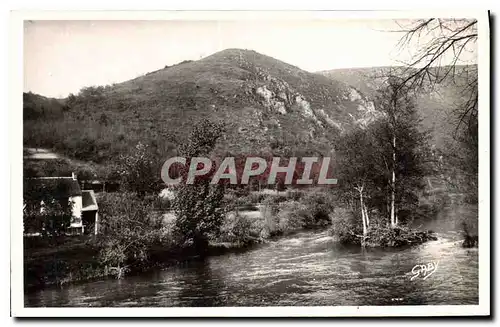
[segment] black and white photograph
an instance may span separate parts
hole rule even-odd
[[[488,11],[342,12],[323,11],[293,12],[137,12],[77,13],[19,12],[15,16],[18,74],[14,90],[19,157],[11,162],[11,270],[13,314],[17,316],[242,316],[453,316],[490,314],[490,102],[489,17]]]

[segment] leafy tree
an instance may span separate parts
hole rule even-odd
[[[363,235],[366,236],[370,225],[368,197],[375,192],[376,180],[383,171],[377,165],[379,157],[376,152],[376,143],[372,134],[360,128],[348,134],[343,137],[338,144],[338,151],[337,168],[336,172],[339,180],[339,189],[342,199],[350,206],[353,211],[360,213],[362,224]]]
[[[157,193],[160,189],[160,169],[158,164],[156,158],[150,150],[148,146],[140,142],[136,145],[134,153],[130,155],[120,157],[120,163],[118,168],[124,185],[126,189],[137,194],[138,196],[143,197],[149,193]]]
[[[72,206],[67,197],[60,197],[59,194],[47,191],[44,185],[37,184],[29,182],[29,180],[25,180],[24,185],[23,212],[24,232],[40,232],[44,237],[59,236],[64,235],[67,231],[70,225],[72,218]]]
[[[371,129],[378,144],[377,148],[385,169],[386,185],[389,195],[387,203],[391,226],[396,226],[399,222],[398,211],[412,207],[418,203],[417,192],[424,187],[422,179],[429,170],[429,149],[428,144],[429,136],[428,132],[421,132],[420,119],[417,113],[414,99],[408,88],[401,86],[401,77],[390,76],[379,91],[375,101],[375,107],[385,115]],[[380,184],[384,185],[381,179]]]
[[[133,263],[137,266],[148,261],[150,248],[156,244],[163,244],[169,236],[163,229],[162,216],[154,210],[153,203],[138,199],[135,194],[127,193],[105,193],[99,200],[100,219],[99,230],[101,235],[98,241],[101,249],[99,253],[99,259],[102,264],[113,270],[119,279],[127,269],[127,264]]]
[[[209,235],[218,233],[224,218],[225,212],[223,207],[224,193],[224,185],[210,185],[210,178],[199,178],[192,184],[186,184],[182,183],[176,187],[175,191],[176,195],[172,205],[176,214],[176,226],[181,235],[188,244],[192,244],[198,251],[202,253],[207,249],[208,243]],[[219,138],[223,135],[224,129],[223,124],[207,120],[202,120],[195,125],[186,142],[180,146],[180,154],[188,159],[187,167],[189,164],[189,158],[200,156],[208,156],[214,148]],[[185,179],[187,172],[187,168],[180,173]]]
[[[337,170],[341,197],[351,208],[354,212],[358,212],[361,217],[363,236],[367,235],[371,225],[372,218],[370,213],[374,210],[394,228],[399,224],[399,213],[406,213],[411,212],[418,204],[418,193],[424,186],[422,179],[428,172],[428,134],[419,130],[419,120],[412,97],[397,84],[399,80],[394,77],[387,80],[386,84],[379,92],[375,102],[376,109],[383,113],[382,117],[364,128],[359,128],[341,138],[337,146]]]

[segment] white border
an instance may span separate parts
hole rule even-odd
[[[489,27],[487,11],[440,10],[426,11],[417,11],[325,11],[307,12],[291,11],[287,12],[241,11],[224,12],[218,11],[207,12],[199,11],[89,11],[85,12],[39,11],[20,11],[12,12],[10,22],[9,109],[10,117],[11,201],[11,311],[13,316],[20,317],[189,317],[197,316],[216,317],[239,317],[264,316],[268,317],[315,316],[343,317],[348,316],[445,316],[490,315],[490,309],[490,143],[489,46]],[[24,308],[23,289],[23,274],[22,219],[19,219],[22,211],[22,127],[23,55],[23,20],[175,20],[292,20],[373,18],[371,19],[419,18],[423,17],[445,17],[474,18],[478,19],[478,37],[479,94],[479,140],[480,144],[479,165],[479,305],[436,305],[414,306],[334,306],[312,307],[233,307],[205,308]]]

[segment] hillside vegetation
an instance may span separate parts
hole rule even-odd
[[[439,148],[446,148],[450,144],[455,133],[458,122],[458,117],[456,110],[461,107],[462,103],[466,101],[469,95],[463,93],[464,86],[470,76],[477,73],[477,65],[472,65],[468,66],[456,66],[454,75],[443,76],[443,81],[434,85],[426,85],[427,92],[419,92],[416,97],[416,104],[418,112],[422,120],[422,125],[429,130],[433,138],[433,143]],[[381,82],[390,72],[395,73],[403,73],[406,68],[402,67],[372,67],[368,68],[360,68],[340,69],[318,72],[321,74],[334,80],[343,82],[357,89],[368,98],[373,97]],[[446,66],[439,71],[438,68],[434,68],[434,72],[438,77],[440,72],[446,71]]]
[[[227,132],[214,151],[219,155],[233,154],[326,155],[334,149],[339,137],[357,126],[366,126],[380,115],[372,102],[382,77],[401,67],[382,67],[332,70],[315,74],[250,50],[228,49],[197,61],[187,61],[155,71],[125,82],[112,85],[84,88],[76,95],[71,95],[65,99],[51,99],[31,93],[24,93],[24,146],[48,148],[74,159],[99,164],[112,170],[121,155],[127,155],[140,142],[149,146],[159,162],[176,153],[178,145],[185,139],[195,122],[204,119],[224,122]],[[431,132],[431,144],[441,148],[450,148],[456,125],[455,109],[466,95],[459,93],[461,80],[448,78],[426,93],[418,94],[416,103],[423,127]],[[462,66],[463,71],[475,73],[476,66]]]
[[[228,49],[197,61],[188,61],[149,73],[129,81],[108,86],[90,87],[82,89],[77,95],[71,95],[65,100],[66,110],[58,111],[59,115],[49,117],[41,115],[36,119],[29,119],[25,114],[24,129],[24,146],[46,147],[63,153],[73,158],[102,163],[113,163],[120,154],[125,154],[139,142],[148,143],[160,158],[174,152],[178,143],[185,139],[194,122],[203,118],[223,121],[228,129],[225,139],[218,145],[217,152],[224,153],[325,154],[331,150],[337,137],[355,124],[367,124],[374,112],[373,104],[353,88],[324,76],[307,72],[296,67],[253,51],[234,49]],[[25,105],[36,100],[36,95],[25,93]]]
[[[23,117],[25,121],[40,119],[55,119],[60,117],[63,115],[64,111],[68,109],[63,100],[51,98],[44,97],[44,96],[29,92],[27,93],[23,93]]]

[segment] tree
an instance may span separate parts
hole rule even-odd
[[[140,142],[136,145],[134,153],[130,155],[120,157],[120,161],[118,169],[123,183],[126,189],[137,194],[138,196],[143,197],[149,193],[157,193],[160,189],[160,169],[154,156],[147,145]]]
[[[473,19],[449,19],[431,18],[414,21],[404,25],[400,24],[401,30],[404,34],[399,43],[400,48],[415,49],[414,53],[410,61],[406,63],[405,77],[401,84],[404,87],[420,91],[424,89],[433,89],[438,84],[450,82],[459,89],[459,97],[454,109],[456,124],[454,138],[462,148],[459,152],[455,150],[445,151],[445,155],[449,158],[453,166],[459,166],[464,167],[462,171],[470,185],[477,185],[478,143],[478,74],[477,65],[466,65],[477,57],[476,46],[478,35],[477,27],[478,21]],[[447,149],[454,149],[455,145],[449,145]],[[476,186],[472,193],[478,194]]]
[[[210,185],[211,173],[201,178],[196,179],[193,184],[188,184],[180,183],[175,189],[175,198],[173,202],[173,206],[176,217],[176,226],[185,242],[194,246],[198,252],[203,253],[207,250],[209,236],[219,232],[225,214],[223,206],[224,194],[224,185]],[[208,156],[213,151],[218,140],[223,135],[224,129],[222,123],[214,122],[207,120],[202,120],[195,125],[186,142],[180,146],[179,151],[181,155],[187,158],[187,162],[186,167],[189,166],[190,158],[204,156]],[[186,168],[179,173],[183,176],[185,182],[188,169]]]
[[[161,214],[154,210],[153,203],[142,199],[138,199],[136,195],[131,193],[104,193],[100,200],[99,206],[100,222],[100,236],[98,240],[100,246],[99,261],[113,271],[119,279],[127,269],[127,264],[132,264],[139,265],[148,261],[150,250],[154,244],[159,244],[163,245],[169,236],[163,229],[163,218]]]
[[[360,212],[363,234],[363,238],[367,235],[370,222],[367,198],[370,194],[376,191],[374,181],[381,170],[377,166],[377,158],[375,148],[376,144],[372,134],[363,129],[359,128],[344,136],[338,144],[337,151],[338,155],[337,162],[337,172],[341,197],[353,210]]]
[[[378,143],[376,147],[382,160],[388,178],[386,184],[389,195],[387,201],[391,227],[397,226],[399,221],[398,211],[406,207],[413,207],[419,201],[416,192],[423,188],[423,178],[428,171],[429,151],[428,143],[429,133],[421,131],[420,120],[416,111],[415,101],[409,89],[403,86],[401,77],[389,76],[384,84],[379,90],[375,100],[375,107],[383,113],[383,117],[370,129]],[[383,176],[379,183],[383,184]]]
[[[48,191],[46,185],[34,183],[29,180],[25,180],[23,185],[24,189],[23,204],[23,218],[24,232],[41,232],[42,236],[47,237],[64,235],[69,227],[72,219],[72,206],[67,197],[61,196],[59,189]]]
[[[457,128],[464,123],[470,130],[470,138],[475,138],[476,133],[478,102],[478,80],[477,69],[471,71],[460,66],[462,64],[467,62],[465,57],[475,50],[478,35],[477,28],[477,20],[461,19],[451,19],[431,18],[412,22],[407,26],[400,26],[405,35],[400,39],[399,46],[403,48],[416,48],[415,53],[407,64],[406,76],[401,84],[411,88],[421,88],[427,85],[439,84],[451,77],[454,83],[458,83],[463,89],[462,94],[467,94],[467,100],[456,110],[459,118]],[[443,60],[448,60],[447,65],[443,65]]]
[[[418,191],[422,189],[424,185],[422,179],[427,172],[428,150],[427,141],[428,137],[427,133],[419,131],[419,121],[413,101],[409,93],[398,87],[398,79],[394,77],[388,79],[377,95],[374,106],[383,114],[378,120],[363,128],[359,128],[343,136],[337,146],[337,169],[341,197],[361,218],[364,238],[369,231],[373,218],[371,212],[376,209],[378,217],[385,219],[392,228],[397,227],[400,220],[399,213],[407,213],[412,211],[418,203]]]

